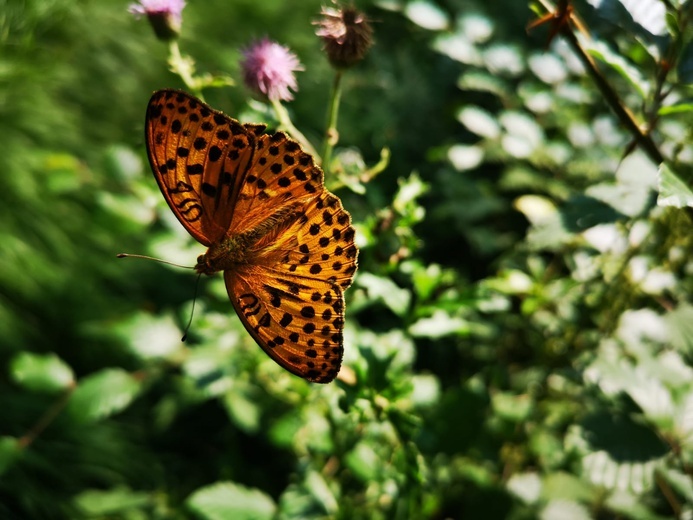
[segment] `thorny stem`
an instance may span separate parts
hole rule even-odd
[[[606,101],[621,122],[633,136],[635,140],[655,164],[664,163],[664,158],[649,134],[640,127],[634,116],[621,102],[619,97],[599,70],[595,61],[582,47],[577,37],[573,32],[570,24],[565,24],[561,29],[561,33],[566,39],[573,50],[579,57],[604,97]],[[549,0],[538,0],[543,8],[550,12],[554,12],[555,8]],[[576,15],[571,15],[571,19]]]
[[[285,130],[295,139],[296,139],[306,152],[314,156],[316,162],[320,162],[320,158],[315,149],[305,136],[294,126],[286,109],[279,100],[271,99],[270,101],[275,112],[275,114],[279,122],[279,127],[281,130]]]
[[[327,171],[329,169],[333,150],[339,139],[337,124],[340,100],[341,100],[341,87],[342,71],[337,69],[334,79],[330,98],[324,143],[322,165],[323,170]]]

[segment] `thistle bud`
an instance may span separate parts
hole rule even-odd
[[[127,10],[136,16],[146,15],[156,35],[160,40],[167,41],[172,40],[177,38],[180,32],[182,18],[181,14],[185,4],[185,0],[138,0],[138,2],[131,4]]]
[[[313,23],[318,26],[316,33],[323,41],[324,49],[331,64],[338,69],[348,68],[362,60],[372,44],[372,29],[365,15],[352,7],[342,7],[336,8],[322,7],[320,19]]]

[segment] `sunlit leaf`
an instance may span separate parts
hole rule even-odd
[[[274,518],[276,506],[273,500],[266,493],[254,488],[249,488],[233,482],[218,482],[199,489],[189,496],[185,505],[199,518],[207,520],[225,520],[231,518],[241,520],[261,520]]]
[[[75,497],[75,505],[86,515],[92,516],[103,515],[112,515],[146,507],[152,503],[153,499],[148,493],[136,492],[124,487],[120,487],[108,490],[97,490],[93,489],[84,491]]]
[[[404,11],[407,17],[413,22],[425,29],[432,30],[442,30],[448,27],[448,21],[446,13],[433,3],[426,0],[414,0],[407,4]]]
[[[406,289],[400,288],[393,282],[389,279],[377,276],[370,273],[364,272],[356,280],[356,285],[367,291],[369,298],[371,302],[380,300],[393,312],[398,315],[404,314],[408,308],[411,295]]]
[[[416,337],[426,337],[437,338],[452,334],[464,334],[469,332],[470,328],[468,322],[458,317],[451,316],[443,310],[439,309],[434,312],[431,317],[421,318],[409,327],[409,332]]]
[[[506,485],[509,491],[526,503],[530,504],[536,502],[539,497],[541,492],[542,484],[540,477],[535,473],[525,473],[523,474],[515,474],[509,479]]]
[[[111,416],[127,408],[140,392],[143,383],[132,375],[121,369],[105,369],[94,373],[78,381],[78,385],[71,397],[68,408],[72,415],[81,421],[92,422]]]
[[[658,178],[658,186],[659,196],[656,203],[660,206],[673,206],[678,208],[682,208],[688,206],[693,206],[693,191],[681,180],[679,176],[675,173],[664,163],[659,167]]]
[[[540,520],[550,520],[558,518],[569,520],[591,520],[593,517],[588,509],[582,504],[572,501],[557,499],[559,500],[552,500],[544,507],[539,516]]]
[[[664,3],[658,0],[619,0],[632,17],[634,21],[644,28],[653,35],[662,35],[667,34],[665,17],[666,11]]]
[[[650,94],[650,87],[648,83],[642,76],[641,72],[623,57],[612,50],[604,43],[597,41],[590,41],[586,49],[590,54],[608,65],[625,79],[629,81],[633,87],[637,90],[642,99],[647,99]]]
[[[32,391],[41,392],[55,392],[67,389],[74,384],[74,375],[72,369],[63,361],[54,354],[37,354],[24,352],[15,356],[11,362],[11,376],[16,383]]]

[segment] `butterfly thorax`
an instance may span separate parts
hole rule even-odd
[[[205,254],[199,256],[195,268],[198,273],[202,273],[207,275],[211,275],[219,271],[223,271],[233,269],[239,265],[248,263],[248,244],[247,237],[238,234],[237,236],[225,237],[210,246]]]
[[[272,244],[276,243],[278,236],[302,215],[303,207],[300,203],[293,203],[278,208],[272,215],[251,228],[240,234],[232,235],[226,235],[218,241],[212,244],[204,255],[199,256],[195,268],[196,272],[211,275],[219,271],[232,270],[241,265],[257,261],[258,255],[266,257],[272,254]],[[295,237],[288,240],[295,241]]]

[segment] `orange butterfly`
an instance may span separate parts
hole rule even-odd
[[[184,92],[166,89],[155,92],[148,105],[145,130],[149,160],[155,177],[166,200],[179,221],[194,238],[209,249],[197,258],[196,271],[209,275],[222,270],[230,300],[247,331],[271,358],[290,372],[312,382],[327,383],[333,380],[339,371],[343,354],[344,299],[343,290],[350,286],[357,267],[358,250],[354,243],[354,228],[339,199],[324,187],[322,171],[299,145],[281,132],[270,135],[264,134],[264,125],[242,124]]]

